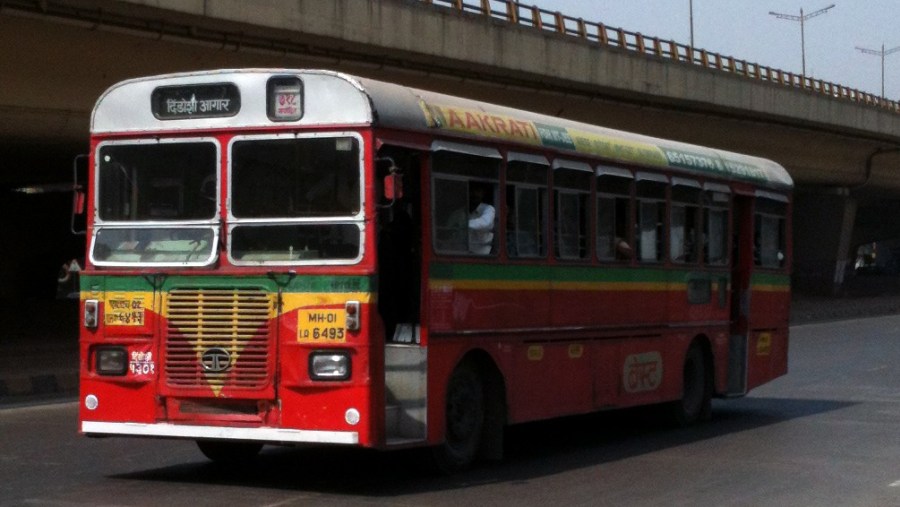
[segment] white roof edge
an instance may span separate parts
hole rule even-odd
[[[100,97],[91,116],[91,134],[140,132],[287,126],[308,127],[319,125],[372,125],[416,131],[463,142],[497,142],[529,149],[593,159],[614,165],[621,164],[637,169],[658,170],[685,177],[716,178],[746,182],[775,191],[790,191],[794,182],[785,168],[768,159],[642,135],[478,101],[325,70],[247,68],[176,73],[131,79],[111,86]],[[150,113],[149,97],[154,87],[164,84],[228,82],[236,81],[257,85],[275,75],[298,75],[304,80],[304,94],[317,97],[315,101],[304,102],[304,116],[296,122],[271,122],[265,113],[265,91],[242,94],[241,111],[233,117],[178,120],[159,120]]]
[[[98,99],[91,114],[90,129],[93,134],[239,128],[344,124],[371,124],[373,120],[372,104],[362,85],[357,78],[346,74],[325,70],[310,70],[279,68],[268,69],[248,68],[175,73],[134,78],[117,83],[106,89]],[[157,88],[167,86],[215,84],[233,84],[238,88],[241,101],[239,110],[231,116],[213,116],[198,118],[160,119],[151,111],[151,93]],[[268,116],[266,106],[266,81],[276,76],[298,76],[304,84],[304,96],[315,95],[317,100],[303,102],[303,116],[297,121],[273,121]]]

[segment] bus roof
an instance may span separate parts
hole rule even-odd
[[[674,172],[744,181],[766,187],[788,190],[793,186],[792,179],[783,167],[770,160],[706,147],[651,137],[449,95],[329,71],[282,69],[241,69],[172,74],[127,80],[112,86],[98,100],[92,116],[91,131],[96,134],[286,126],[373,125],[428,133],[444,137],[480,141],[495,141],[589,157],[599,157],[608,161],[667,169]],[[271,82],[283,78],[297,82],[302,104],[298,117],[287,119],[273,117]]]

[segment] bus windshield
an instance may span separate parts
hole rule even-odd
[[[291,138],[249,137],[236,140],[231,149],[230,194],[230,254],[235,263],[296,263],[329,260],[345,261],[358,258],[361,244],[361,153],[358,138],[349,136],[289,137]]]
[[[97,198],[97,226],[94,232],[91,254],[94,261],[102,265],[156,264],[173,265],[203,265],[211,262],[215,254],[217,186],[217,145],[210,141],[144,142],[101,144],[97,154],[98,185]]]

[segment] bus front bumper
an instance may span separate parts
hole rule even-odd
[[[149,437],[251,441],[276,444],[283,443],[310,443],[354,445],[359,443],[359,434],[355,432],[325,431],[287,429],[267,427],[257,427],[253,428],[188,425],[179,425],[164,423],[147,424],[141,423],[128,423],[89,421],[82,421],[81,432],[88,436],[142,436]]]

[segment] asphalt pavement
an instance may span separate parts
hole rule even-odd
[[[76,300],[38,300],[7,301],[0,299],[0,382],[0,406],[44,399],[75,398],[78,388],[78,309]],[[790,317],[793,326],[816,322],[843,320],[900,313],[900,276],[857,275],[848,285],[843,295],[835,297],[794,295]]]
[[[43,398],[75,397],[78,387],[78,300],[32,299],[18,301],[0,300],[0,374],[0,405]]]

